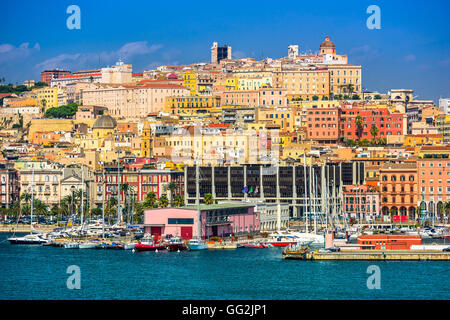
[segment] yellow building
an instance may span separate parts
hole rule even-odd
[[[35,92],[37,101],[39,106],[42,108],[43,112],[44,112],[50,108],[58,107],[58,88],[56,87],[43,87],[43,88],[32,90]]]
[[[405,136],[404,143],[405,146],[410,147],[414,147],[420,145],[442,145],[443,143],[443,135],[441,134],[421,134],[417,135],[409,135]]]
[[[274,124],[279,126],[281,131],[285,130],[290,132],[294,131],[295,125],[295,116],[294,118],[295,113],[293,108],[288,107],[284,108],[272,107],[258,107],[256,113],[256,121],[259,123]]]
[[[443,142],[447,144],[450,143],[450,115],[448,115],[442,114],[435,117],[435,122],[436,126],[438,129],[439,133],[443,135]]]
[[[238,81],[238,87],[236,90],[250,91],[251,90],[257,90],[263,87],[272,87],[272,77],[262,77],[260,78],[239,78]]]
[[[287,95],[290,95],[296,98],[300,98],[304,100],[312,100],[316,96],[318,100],[322,100],[325,97],[329,98],[330,88],[330,74],[327,69],[305,69],[283,70],[279,67],[274,69],[274,80],[273,86],[287,89]]]
[[[226,79],[226,81],[225,85],[227,90],[239,90],[239,78],[237,77],[230,77]]]
[[[197,78],[197,72],[196,72],[193,70],[188,70],[183,74],[184,86],[190,90],[190,94],[193,95],[198,93]]]
[[[220,108],[220,97],[216,96],[183,96],[179,97],[167,97],[165,101],[165,112],[175,115],[191,115],[199,113],[203,113],[218,112]]]
[[[146,121],[143,128],[142,132],[141,151],[140,157],[151,157],[152,155],[151,144],[152,146],[152,136],[150,122]]]

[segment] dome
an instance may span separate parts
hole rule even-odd
[[[103,115],[97,119],[94,123],[92,128],[95,129],[113,129],[115,128],[117,124],[116,120],[112,117],[108,115]]]
[[[335,44],[331,41],[330,42],[330,37],[328,36],[326,36],[324,41],[321,43],[320,48],[336,48]]]

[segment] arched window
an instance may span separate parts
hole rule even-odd
[[[383,175],[382,179],[383,181],[387,181],[387,176],[385,175]]]
[[[405,181],[405,176],[403,175],[400,176],[400,181]]]
[[[414,181],[414,176],[412,175],[409,176],[409,181]]]
[[[396,181],[396,177],[394,174],[391,178],[391,181]]]

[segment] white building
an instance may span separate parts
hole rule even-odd
[[[449,111],[450,102],[450,98],[440,98],[439,101],[439,106],[442,111],[446,114],[449,114],[450,110]]]

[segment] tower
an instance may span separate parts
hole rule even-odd
[[[232,56],[231,51],[231,46],[223,45],[225,46],[218,46],[218,42],[213,42],[213,46],[211,48],[211,63],[216,64],[220,63],[221,60],[226,59],[231,59]]]
[[[152,136],[150,123],[147,121],[145,121],[142,133],[141,150],[141,157],[147,158],[152,156],[152,147],[151,149],[152,141]]]
[[[298,55],[298,45],[289,45],[288,48],[288,55],[289,59],[295,59]]]
[[[319,53],[321,55],[331,54],[334,55],[336,54],[336,48],[335,44],[331,41],[330,42],[330,38],[328,35],[324,38],[326,39],[320,44]]]

